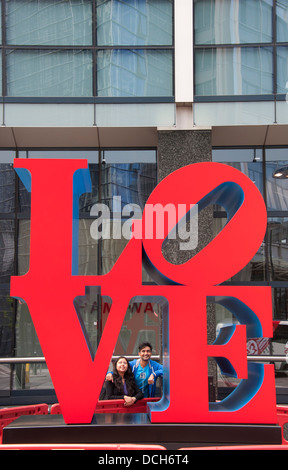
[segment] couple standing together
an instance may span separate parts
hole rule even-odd
[[[140,344],[138,349],[139,355],[139,359],[136,359],[130,362],[123,356],[119,357],[114,364],[113,375],[110,371],[106,376],[105,387],[105,395],[104,399],[124,399],[124,405],[129,406],[133,405],[138,400],[143,398],[154,397],[156,388],[156,378],[163,375],[163,367],[159,364],[151,359],[152,351],[151,343],[145,342]]]

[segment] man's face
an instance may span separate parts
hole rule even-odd
[[[150,348],[148,347],[144,347],[143,349],[139,351],[139,354],[140,358],[144,361],[148,361],[150,358],[152,354],[152,352]]]

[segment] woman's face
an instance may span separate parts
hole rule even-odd
[[[128,364],[125,358],[120,358],[117,363],[116,366],[117,371],[121,374],[122,372],[122,374],[126,372],[128,368]]]

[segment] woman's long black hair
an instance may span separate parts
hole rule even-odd
[[[128,367],[124,375],[124,377],[127,389],[128,396],[132,396],[134,395],[136,390],[135,383],[134,375],[130,366],[129,362],[125,356],[121,356],[115,361],[113,371],[113,381],[115,385],[119,391],[120,392],[124,394],[124,390],[121,375],[118,373],[117,368],[117,364],[120,359],[125,359],[127,363]]]

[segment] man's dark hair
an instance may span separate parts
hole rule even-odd
[[[139,351],[140,351],[146,347],[149,347],[151,350],[152,352],[152,345],[148,342],[144,342],[140,344],[138,350]]]

